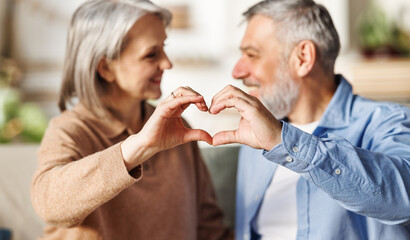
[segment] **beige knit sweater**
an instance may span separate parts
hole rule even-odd
[[[223,215],[217,204],[213,188],[208,171],[202,160],[196,143],[185,144],[170,150],[159,153],[129,173],[126,169],[121,154],[120,145],[132,132],[118,120],[106,120],[97,117],[80,103],[72,110],[66,111],[51,121],[38,153],[39,166],[33,178],[31,194],[33,206],[41,218],[49,224],[45,230],[43,239],[146,239],[152,240],[161,239],[192,240],[233,239],[233,234],[222,222]],[[155,109],[149,104],[145,104],[145,122]]]

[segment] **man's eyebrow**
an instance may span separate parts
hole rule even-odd
[[[247,46],[245,47],[240,47],[240,50],[243,51],[249,51],[250,50],[251,51],[258,52],[260,51],[256,48],[252,46]]]

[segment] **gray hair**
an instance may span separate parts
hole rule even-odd
[[[302,40],[309,40],[313,42],[317,48],[318,62],[326,73],[333,73],[335,62],[340,50],[340,40],[329,13],[323,5],[317,4],[312,0],[266,0],[256,4],[250,8],[243,14],[248,21],[255,15],[263,15],[271,18],[278,28],[276,35],[277,39],[286,46],[285,53],[285,57],[288,58],[291,50]]]
[[[63,72],[63,80],[60,92],[59,105],[60,110],[64,112],[67,103],[71,103],[72,99],[75,97],[92,111],[104,109],[102,104],[100,98],[105,91],[105,82],[97,72],[97,67],[103,56],[108,60],[113,60],[118,58],[122,50],[126,47],[127,43],[126,35],[137,20],[147,14],[155,14],[163,21],[164,26],[168,26],[172,18],[171,12],[154,4],[147,0],[89,0],[82,4],[75,12],[72,18],[68,33],[67,46]]]

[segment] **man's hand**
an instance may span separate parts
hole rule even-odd
[[[253,148],[264,149],[268,151],[281,142],[281,135],[282,125],[258,99],[233,86],[229,85],[214,96],[209,112],[212,114],[217,114],[226,108],[236,108],[241,116],[238,130],[219,132],[213,136],[213,144],[214,146],[231,143],[238,143],[245,144]]]

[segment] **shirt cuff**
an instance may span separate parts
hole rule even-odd
[[[316,152],[316,147],[318,143],[317,138],[312,135],[305,132],[289,124],[290,123],[283,122],[281,136],[282,142],[269,151],[264,151],[263,154],[265,158],[271,161],[281,165],[299,173],[309,171],[312,166],[310,164],[311,159],[313,159]]]

